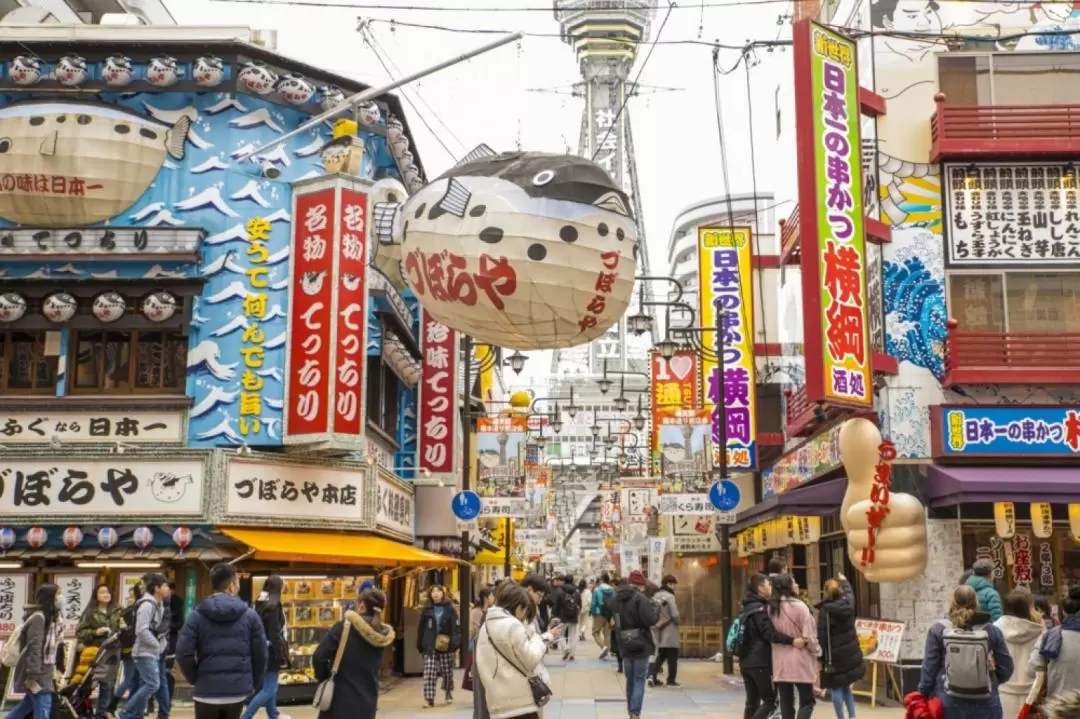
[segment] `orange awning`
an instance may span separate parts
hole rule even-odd
[[[447,567],[459,564],[457,560],[378,536],[355,533],[351,534],[322,532],[230,528],[221,530],[224,534],[254,549],[256,558],[264,560],[383,567],[406,566]]]

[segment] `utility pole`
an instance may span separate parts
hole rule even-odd
[[[724,378],[725,371],[724,342],[724,330],[726,311],[716,310],[717,393],[719,460],[718,465],[721,481],[727,480],[728,469],[727,452],[727,414]],[[719,529],[719,558],[721,567],[722,637],[726,637],[732,622],[733,607],[732,572],[730,549],[730,526],[721,522]],[[722,672],[728,676],[734,673],[734,659],[724,641]]]
[[[471,463],[470,459],[473,419],[471,407],[472,362],[473,344],[471,335],[464,334],[462,338],[462,346],[464,358],[464,398],[462,452],[462,491],[471,490]],[[463,617],[467,617],[472,602],[471,559],[471,541],[469,529],[465,528],[461,534],[461,554],[463,561],[459,568],[459,583],[460,605]],[[468,622],[463,620],[460,624],[461,634],[461,660],[464,667],[470,640]]]

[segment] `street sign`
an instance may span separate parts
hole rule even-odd
[[[732,525],[736,523],[737,517],[737,513],[732,511],[733,512],[721,512],[713,515],[713,522],[715,526],[719,527],[719,525]]]
[[[456,518],[463,521],[468,521],[476,519],[479,515],[481,511],[481,500],[479,496],[476,492],[469,490],[458,492],[452,499],[452,511]]]
[[[709,491],[709,498],[714,507],[720,512],[730,512],[736,508],[740,501],[741,495],[739,488],[734,482],[726,479],[722,479],[713,483]]]

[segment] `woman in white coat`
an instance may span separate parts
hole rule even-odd
[[[1021,662],[1032,653],[1033,648],[1037,646],[1045,630],[1042,618],[1034,609],[1032,592],[1023,588],[1014,589],[1003,602],[1003,616],[993,623],[1002,631],[1008,650],[1015,661]],[[1033,685],[1033,680],[1026,671],[1014,671],[1010,680],[999,686],[999,692],[1004,719],[1017,719]]]
[[[496,605],[488,610],[477,640],[474,662],[476,673],[483,686],[489,716],[493,719],[507,719],[518,717],[525,719],[540,719],[540,709],[534,701],[529,678],[538,674],[548,647],[543,636],[529,631],[527,624],[532,622],[537,612],[536,604],[523,586],[514,585],[500,588],[497,594]]]

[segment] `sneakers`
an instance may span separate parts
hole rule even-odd
[[[447,704],[452,704],[453,702],[453,696],[451,691],[447,691],[445,695],[445,697]]]
[[[680,683],[676,682],[667,682],[666,685],[667,687],[678,688],[682,686]]]
[[[599,655],[599,659],[602,660],[606,658],[609,654],[610,652],[609,648],[604,647],[601,651]]]
[[[657,678],[653,677],[649,677],[647,681],[647,685],[651,687],[657,687],[662,686],[660,682]]]
[[[570,659],[570,654],[569,650],[565,650],[563,654],[563,661],[569,661]]]

